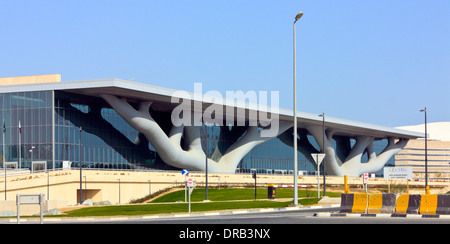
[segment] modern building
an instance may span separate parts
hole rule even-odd
[[[427,163],[427,170],[429,179],[438,179],[436,180],[450,179],[450,122],[436,122],[427,124],[427,130],[428,134],[427,139],[427,150],[425,154],[425,141],[423,138],[415,140],[410,140],[406,146],[395,156],[395,166],[400,167],[412,167],[413,177],[417,179],[425,179],[425,166]],[[399,129],[404,129],[412,131],[421,132],[425,132],[424,124],[419,125],[399,127]]]
[[[128,81],[112,79],[74,81],[61,81],[61,75],[0,78],[0,122],[4,124],[3,139],[0,143],[0,162],[9,167],[37,169],[38,165],[51,169],[81,166],[87,168],[112,168],[187,169],[197,171],[222,172],[244,172],[257,171],[263,173],[290,173],[293,169],[293,150],[292,111],[230,99],[214,98],[201,94],[185,92]],[[317,167],[311,153],[326,152],[325,163],[327,174],[358,176],[363,173],[377,173],[386,165],[394,165],[393,156],[405,146],[408,140],[424,137],[422,133],[329,117],[322,118],[315,114],[298,112],[298,170],[313,175]],[[205,115],[211,119],[207,122]]]

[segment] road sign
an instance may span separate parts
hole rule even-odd
[[[368,191],[368,187],[369,175],[368,173],[364,173],[363,176],[363,182],[365,193],[369,192]]]
[[[315,162],[319,165],[321,164],[326,154],[324,153],[312,153],[311,155]]]
[[[189,170],[187,169],[183,169],[182,171],[182,175],[184,175],[188,176],[189,174]]]
[[[17,215],[17,224],[20,224],[20,205],[23,204],[39,204],[40,206],[40,224],[43,224],[43,206],[45,199],[45,194],[41,193],[39,194],[18,194],[16,195]]]
[[[384,173],[384,179],[411,179],[413,178],[412,169],[411,167],[384,167],[383,171]]]
[[[363,176],[363,183],[366,184],[368,183],[368,178],[369,180],[368,173],[364,173]]]
[[[190,195],[195,187],[196,183],[196,181],[195,181],[192,178],[188,179],[185,183],[186,186],[189,190],[189,195]]]
[[[193,178],[192,180],[191,178],[187,180],[187,186],[191,188],[192,187],[194,187],[194,183]]]

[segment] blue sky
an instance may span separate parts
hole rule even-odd
[[[427,106],[429,122],[450,121],[450,4],[449,0],[340,0],[303,1],[229,0],[147,0],[75,0],[0,0],[0,77],[60,73],[63,81],[107,78],[132,79],[137,82],[193,92],[195,82],[203,82],[203,90],[233,91],[237,90],[280,91],[280,107],[292,110],[292,23],[297,12],[303,11],[304,15],[297,24],[297,54],[298,110],[352,120],[388,126],[399,126],[423,123],[423,114],[418,111]]]

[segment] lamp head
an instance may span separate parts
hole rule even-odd
[[[303,12],[300,12],[296,15],[294,23],[298,20],[303,16]]]

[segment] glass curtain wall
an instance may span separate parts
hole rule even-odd
[[[22,92],[6,93],[0,94],[0,123],[4,124],[6,130],[3,134],[6,142],[3,146],[3,140],[0,140],[0,151],[1,157],[0,162],[3,163],[3,157],[6,162],[17,162],[18,168],[31,168],[31,161],[47,161],[47,168],[51,168],[52,156],[52,91],[36,91],[34,92]],[[19,131],[19,122],[21,128]]]
[[[156,153],[144,138],[133,128],[127,123],[112,109],[107,106],[103,99],[99,98],[59,91],[55,91],[55,153],[56,163],[59,167],[65,161],[72,162],[72,167],[79,167],[80,159],[82,163],[82,167],[93,168],[129,169],[138,166],[153,168],[158,168],[156,164]],[[141,143],[135,143],[138,137]],[[80,152],[80,143],[81,145],[81,155]]]

